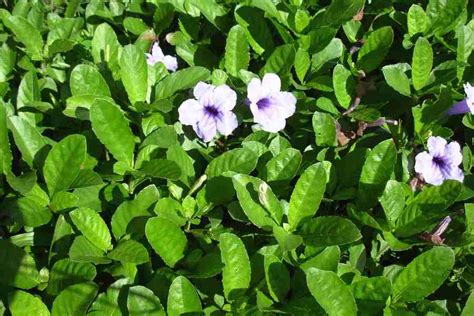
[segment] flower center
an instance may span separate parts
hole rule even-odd
[[[272,102],[273,101],[269,98],[262,98],[257,102],[257,106],[259,110],[263,110],[267,109],[271,106]]]
[[[433,157],[432,161],[437,165],[439,169],[443,172],[447,171],[449,168],[449,164],[444,157],[439,157],[439,156],[437,157]]]
[[[222,114],[222,113],[218,108],[213,105],[208,105],[204,107],[204,110],[206,114],[213,118],[219,118]]]

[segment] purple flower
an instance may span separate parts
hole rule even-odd
[[[226,136],[231,134],[233,130],[237,127],[238,123],[236,116],[232,111],[236,104],[237,96],[235,92],[227,85],[214,86],[200,81],[195,87],[193,92],[196,99],[189,99],[183,102],[178,109],[180,122],[184,125],[188,125],[192,126],[197,135],[204,141],[208,142],[215,137],[217,131],[222,135]]]
[[[267,73],[262,80],[255,78],[250,81],[247,90],[247,97],[250,104],[250,108],[254,118],[254,122],[258,123],[265,131],[275,133],[285,128],[286,123],[286,119],[294,114],[295,110],[296,99],[292,93],[280,91],[281,87],[281,81],[277,74]]]
[[[159,46],[157,42],[155,42],[152,47],[152,51],[150,55],[149,53],[146,54],[147,58],[147,63],[152,66],[159,62],[163,63],[169,71],[176,71],[176,70],[178,66],[176,57],[169,55],[164,55],[162,50]]]
[[[459,102],[453,105],[447,112],[448,115],[454,115],[459,114],[470,113],[474,114],[474,87],[467,83],[468,84],[464,84],[464,88],[466,96],[466,98]]]
[[[428,152],[419,153],[416,157],[415,167],[415,171],[423,176],[424,181],[433,185],[438,185],[442,184],[444,180],[452,179],[462,182],[464,178],[462,170],[458,167],[462,161],[462,155],[460,145],[454,141],[448,144],[446,140],[440,137],[430,137],[428,140]]]

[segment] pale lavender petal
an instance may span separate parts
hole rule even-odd
[[[248,85],[247,90],[247,97],[250,101],[251,103],[255,103],[259,101],[261,97],[262,88],[261,87],[261,83],[260,79],[256,78],[253,78]]]
[[[445,148],[447,144],[447,141],[441,137],[435,136],[433,136],[429,138],[427,143],[429,152],[433,157],[443,156],[445,151]]]
[[[277,108],[269,109],[271,108],[264,109],[260,109],[256,103],[252,103],[250,106],[251,111],[254,117],[254,121],[260,125],[264,131],[275,133],[279,131],[284,129],[286,122],[282,115],[279,112]]]
[[[474,87],[469,84],[471,83],[466,83],[465,85],[464,83],[464,88],[466,96],[466,101],[469,108],[472,114],[473,113],[474,115]]]
[[[238,125],[238,121],[236,116],[233,112],[229,111],[224,111],[221,117],[220,117],[216,120],[217,128],[217,129],[221,135],[226,136],[230,135],[237,127]]]
[[[445,179],[448,180],[446,179],[456,180],[460,182],[463,182],[464,178],[464,175],[462,169],[454,165],[450,165],[445,172]]]
[[[231,111],[234,108],[236,104],[237,98],[236,92],[226,85],[220,85],[215,88],[213,92],[213,104],[223,110]]]
[[[265,74],[262,80],[262,88],[265,92],[266,95],[271,95],[280,92],[281,86],[281,81],[278,75],[277,75],[273,73],[268,73],[266,74]]]
[[[169,55],[165,56],[164,55],[163,61],[162,61],[168,70],[173,71],[173,72],[177,70],[178,67],[177,58]]]
[[[279,112],[285,117],[283,118],[287,118],[293,115],[295,111],[296,107],[296,101],[297,101],[293,94],[289,92],[280,92],[275,95],[275,97],[276,101],[279,108]]]
[[[450,163],[451,164],[455,166],[461,165],[463,157],[461,151],[460,144],[454,141],[447,145],[445,149],[445,153],[446,157]]]
[[[152,54],[155,58],[156,60],[161,61],[164,57],[164,55],[161,48],[159,46],[158,42],[155,42],[152,47]]]
[[[208,142],[214,138],[217,132],[216,128],[216,123],[214,119],[209,115],[205,115],[201,117],[201,118],[193,127],[196,133],[204,142]]]
[[[147,64],[151,66],[153,66],[157,61],[153,55],[146,53],[147,59]]]
[[[415,161],[415,171],[423,176],[424,181],[430,184],[437,185],[441,184],[443,182],[444,178],[439,167],[433,162],[433,158],[430,154],[425,151],[425,152],[420,153],[416,156]]]
[[[200,100],[203,105],[206,105],[212,97],[212,93],[214,89],[214,86],[201,81],[202,82],[198,82],[194,88],[193,93],[196,99]],[[205,101],[207,102],[202,102]]]
[[[184,125],[195,125],[198,120],[203,116],[203,107],[197,100],[193,99],[188,99],[182,103],[178,109],[179,117],[179,121]]]

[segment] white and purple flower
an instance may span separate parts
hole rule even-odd
[[[238,125],[237,117],[232,111],[236,104],[237,98],[236,92],[226,85],[214,86],[200,81],[195,87],[193,92],[195,99],[189,99],[183,102],[178,109],[180,122],[184,125],[188,125],[192,126],[197,135],[204,141],[208,142],[214,138],[218,132],[222,135],[229,136]]]
[[[446,140],[440,137],[430,137],[428,140],[428,152],[425,151],[418,154],[415,159],[415,171],[419,174],[423,176],[425,182],[434,185],[438,185],[442,184],[444,180],[452,179],[462,182],[464,178],[463,172],[459,167],[462,161],[462,155],[459,143],[454,141],[448,144]]]
[[[147,63],[152,66],[159,62],[163,63],[168,70],[173,72],[177,70],[178,66],[176,57],[169,55],[164,55],[164,54],[161,48],[159,47],[158,42],[155,42],[152,47],[151,54],[147,53],[146,55],[147,57]]]
[[[470,113],[474,114],[474,87],[472,86],[468,83],[464,84],[464,89],[466,96],[466,98],[459,102],[453,105],[447,112],[448,115],[454,115],[459,114]]]
[[[250,109],[254,117],[254,122],[258,123],[264,131],[275,133],[284,129],[286,124],[286,119],[293,115],[295,111],[296,99],[292,93],[280,91],[281,87],[281,82],[278,75],[271,73],[266,73],[262,80],[255,78],[251,80],[247,88],[247,97],[250,104]]]

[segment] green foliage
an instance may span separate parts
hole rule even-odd
[[[467,97],[463,85],[474,82],[474,3],[464,0],[385,1],[381,0],[258,0],[38,1],[14,0],[0,2],[0,29],[0,315],[114,315],[474,315],[473,244],[474,240],[473,113],[448,116],[446,111]],[[233,110],[238,126],[228,135],[221,130],[209,143],[197,137],[208,117],[177,111],[185,100],[198,98],[202,106],[214,106],[224,101],[192,90],[200,82],[232,88],[238,97]],[[449,179],[438,185],[427,184],[413,167],[431,135],[461,144],[463,182]],[[267,88],[291,93],[296,99],[295,111],[278,133],[268,132],[253,120],[255,110],[265,106],[248,97],[248,83],[269,73],[277,74],[282,82],[255,91],[272,102],[281,95],[267,94]],[[177,58],[178,70],[147,60],[154,44],[159,45],[165,58]],[[288,94],[286,98],[268,120],[274,124],[292,99]],[[183,114],[196,118],[199,124],[183,125]]]

